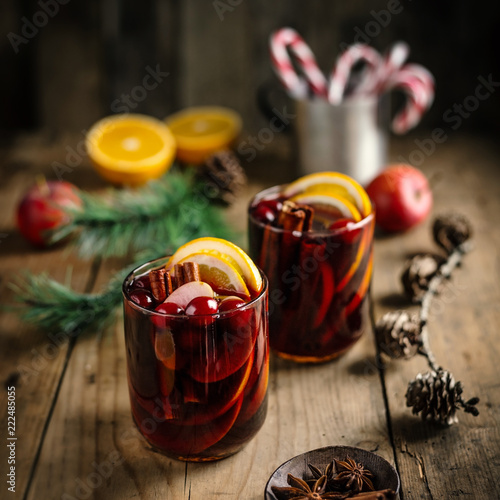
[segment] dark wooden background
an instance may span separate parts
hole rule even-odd
[[[443,125],[443,113],[474,93],[479,75],[500,81],[499,40],[500,1],[488,1],[477,3],[461,0],[441,0],[437,2],[410,0],[335,1],[331,0],[183,0],[65,0],[63,6],[55,0],[2,0],[0,10],[1,37],[0,42],[1,81],[0,128],[5,138],[21,129],[44,129],[52,136],[85,130],[96,120],[117,108],[116,102],[142,84],[148,66],[170,74],[140,102],[132,101],[131,111],[146,113],[161,118],[174,111],[190,105],[214,104],[232,107],[242,114],[247,131],[256,130],[264,124],[255,104],[255,93],[260,84],[273,79],[268,54],[268,36],[274,29],[287,25],[296,28],[313,48],[323,69],[329,70],[342,45],[352,43],[356,33],[364,33],[372,45],[382,50],[395,40],[406,40],[412,45],[410,60],[427,66],[436,76],[437,92],[435,104],[422,123],[423,129]],[[498,131],[499,92],[486,101],[462,123],[463,130]],[[23,26],[42,10],[42,4],[57,4],[58,10],[36,34],[14,48],[11,34],[22,35]],[[390,6],[399,10],[387,21],[376,21],[376,14]]]

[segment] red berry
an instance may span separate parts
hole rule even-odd
[[[159,305],[155,308],[155,311],[162,314],[177,315],[183,314],[184,310],[178,305],[172,302],[166,302],[168,303],[163,303]]]
[[[254,209],[252,215],[259,220],[266,223],[272,223],[275,219],[277,215],[280,211],[282,207],[282,202],[279,200],[262,200]]]
[[[341,218],[336,220],[329,226],[329,230],[334,231],[340,231],[340,235],[342,239],[345,243],[352,244],[356,242],[361,232],[360,228],[355,227],[356,222],[352,219],[348,218]]]
[[[154,310],[159,314],[151,316],[151,319],[155,326],[159,328],[165,328],[169,320],[166,316],[161,315],[181,315],[185,312],[182,308],[173,302],[164,303],[158,305]]]
[[[151,308],[155,301],[151,293],[141,287],[130,292],[130,299],[134,302],[142,307],[147,308]]]
[[[241,307],[245,305],[246,303],[244,300],[238,297],[234,296],[229,296],[222,300],[219,305],[219,312],[224,312],[236,309]]]
[[[134,288],[150,288],[150,281],[148,276],[141,276],[135,279],[134,278],[133,284]]]
[[[200,296],[195,298],[190,302],[186,308],[186,314],[189,316],[193,316],[210,315],[218,312],[218,305],[215,299],[203,296]]]

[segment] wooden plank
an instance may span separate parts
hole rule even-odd
[[[300,366],[273,359],[269,390],[269,411],[263,428],[244,450],[232,457],[214,464],[187,464],[166,458],[151,451],[132,423],[127,390],[122,323],[121,319],[112,331],[100,332],[78,340],[68,368],[45,440],[29,497],[33,500],[51,495],[69,500],[83,494],[96,499],[105,499],[137,497],[142,499],[165,498],[195,498],[216,499],[222,496],[230,498],[261,499],[268,478],[277,466],[293,456],[308,450],[332,444],[354,445],[375,451],[391,461],[393,454],[387,431],[385,411],[378,372],[374,368],[374,347],[372,337],[368,334],[344,357],[336,362],[319,366]],[[237,209],[241,211],[239,219],[242,230],[245,219],[246,202]],[[98,476],[98,465],[105,463],[110,472]],[[248,193],[254,192],[261,187],[251,184]],[[100,280],[106,281],[108,273],[102,272]]]
[[[38,450],[43,440],[45,426],[48,422],[68,355],[68,339],[59,332],[41,332],[32,327],[22,323],[12,309],[0,316],[0,350],[2,361],[0,365],[0,379],[2,386],[0,393],[0,406],[3,410],[0,416],[0,435],[7,439],[7,387],[15,386],[16,400],[16,490],[12,498],[23,498],[29,486],[32,471],[36,463]],[[0,212],[2,216],[0,223],[0,302],[4,305],[12,305],[13,295],[8,284],[25,269],[35,273],[46,271],[57,280],[64,281],[68,265],[73,267],[71,285],[78,290],[83,290],[93,275],[88,263],[79,262],[63,248],[36,250],[25,241],[14,226],[16,205],[24,193],[34,182],[36,174],[52,175],[49,163],[52,151],[43,147],[40,136],[17,141],[16,146],[9,152],[2,151],[2,183],[0,191]],[[3,474],[7,473],[7,449],[4,445],[1,455],[1,469]]]
[[[500,233],[496,218],[500,210],[500,182],[497,163],[498,149],[485,142],[456,137],[441,146],[421,166],[434,184],[435,214],[450,211],[462,212],[470,219],[475,230],[475,248],[464,260],[463,266],[455,272],[451,285],[432,307],[429,327],[431,346],[439,364],[452,372],[457,380],[463,381],[465,399],[478,395],[481,399],[478,418],[460,412],[458,425],[446,428],[423,422],[405,407],[406,384],[419,372],[427,371],[425,360],[421,358],[405,362],[393,362],[386,371],[385,380],[395,446],[403,487],[402,492],[404,499],[467,497],[481,499],[499,498],[500,494],[498,479],[500,472],[499,454],[500,394],[498,382],[500,378],[498,337],[497,333],[500,322],[500,289],[498,282]],[[376,318],[391,308],[407,308],[400,294],[399,275],[407,257],[417,251],[436,250],[430,235],[430,220],[423,225],[404,235],[380,239],[376,243],[376,261],[373,291],[376,305]],[[407,157],[415,145],[408,141],[400,144],[399,150]]]

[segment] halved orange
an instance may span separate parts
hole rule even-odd
[[[208,156],[216,151],[229,148],[240,132],[242,125],[242,120],[237,113],[229,109],[221,107],[192,107],[169,116],[164,120],[171,130],[177,142],[177,156],[179,160],[188,163],[201,164]]]
[[[249,290],[255,293],[259,293],[261,291],[263,284],[262,278],[258,269],[249,256],[238,246],[226,240],[212,237],[203,237],[191,241],[180,247],[169,260],[166,265],[167,270],[180,262],[190,255],[198,253],[203,253],[217,257],[230,263],[238,272],[243,279]]]
[[[189,255],[178,262],[183,265],[186,262],[193,262],[198,264],[199,268],[201,281],[209,284],[217,293],[227,295],[234,293],[246,300],[250,300],[250,294],[244,280],[236,268],[233,266],[228,258],[222,254],[213,254],[202,252],[198,252]]]
[[[89,156],[98,173],[103,177],[113,183],[128,185],[140,185],[152,179],[158,178],[169,169],[175,157],[176,145],[174,137],[166,125],[159,120],[148,116],[137,114],[124,114],[111,116],[103,119],[94,124],[86,136],[86,145]]]
[[[350,177],[344,174],[337,172],[320,172],[307,175],[302,177],[288,185],[283,191],[283,195],[288,198],[293,197],[301,193],[313,193],[332,194],[343,198],[349,201],[356,206],[362,217],[365,217],[371,213],[372,209],[370,200],[366,192],[360,184]]]

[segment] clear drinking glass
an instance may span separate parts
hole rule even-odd
[[[284,186],[277,186],[258,193],[249,205],[249,236],[250,256],[266,275],[269,281],[269,312],[270,346],[279,356],[299,362],[324,362],[339,356],[351,347],[370,326],[369,311],[369,288],[372,274],[373,256],[373,236],[375,219],[373,213],[359,221],[341,229],[302,232],[282,229],[261,221],[251,214],[262,200],[278,200]]]
[[[130,298],[130,292],[139,287],[149,287],[148,271],[166,265],[167,257],[141,265],[127,277],[123,283],[125,335],[128,383],[133,418],[139,430],[149,443],[168,456],[185,461],[209,461],[223,458],[239,451],[259,430],[266,416],[269,361],[267,300],[267,279],[263,276],[263,289],[257,297],[238,309],[204,316],[166,315],[141,307]]]

